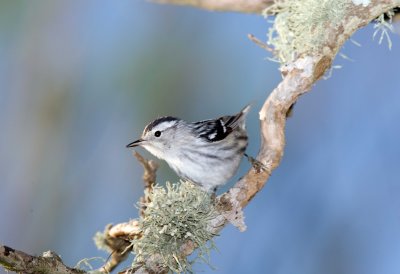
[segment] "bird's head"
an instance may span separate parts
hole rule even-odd
[[[178,118],[173,117],[169,116],[165,116],[157,119],[148,124],[145,128],[143,132],[141,137],[137,140],[127,145],[128,148],[132,148],[137,146],[141,146],[157,157],[161,159],[165,159],[165,155],[167,151],[169,151],[174,141],[179,120]]]

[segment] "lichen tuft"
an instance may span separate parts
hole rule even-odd
[[[275,20],[274,25],[269,29],[268,38],[268,44],[274,46],[276,57],[281,63],[286,63],[292,61],[296,58],[305,54],[311,54],[321,50],[325,42],[329,40],[327,28],[338,28],[350,4],[348,0],[289,0],[276,0],[275,4],[265,10],[263,15],[272,14],[277,14]]]
[[[133,265],[136,266],[144,263],[151,255],[158,254],[161,260],[159,263],[163,267],[168,267],[170,271],[178,273],[187,272],[192,272],[192,263],[185,256],[181,254],[181,246],[189,241],[195,244],[199,249],[195,259],[199,259],[208,262],[209,254],[210,250],[215,247],[212,239],[215,235],[210,230],[208,226],[210,220],[217,216],[213,201],[209,194],[190,182],[182,182],[179,184],[173,184],[167,183],[166,188],[156,185],[149,197],[150,203],[145,204],[146,208],[144,214],[145,217],[141,218],[140,225],[143,232],[143,237],[132,241],[135,257]]]

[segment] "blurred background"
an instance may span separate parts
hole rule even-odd
[[[281,79],[277,63],[266,60],[270,55],[245,38],[249,32],[265,41],[268,24],[261,16],[230,13],[208,12],[191,8],[155,4],[144,1],[53,1],[49,0],[23,1],[0,1],[0,243],[34,254],[51,249],[61,255],[65,263],[72,266],[83,258],[100,257],[107,258],[107,254],[96,249],[92,237],[109,223],[118,223],[137,217],[136,203],[142,194],[142,168],[125,146],[138,137],[146,123],[161,115],[172,115],[192,121],[235,113],[248,103],[254,103],[248,122],[250,138],[249,155],[256,155],[259,147],[258,111],[266,97]],[[230,225],[215,239],[219,250],[212,253],[211,262],[215,270],[205,265],[195,265],[194,269],[200,273],[355,274],[400,274],[400,144],[400,87],[399,74],[400,46],[399,25],[396,34],[391,35],[393,47],[390,51],[385,40],[382,45],[372,40],[373,28],[371,23],[352,37],[362,46],[349,42],[341,51],[352,60],[337,57],[335,64],[344,67],[334,70],[330,79],[319,81],[311,93],[304,95],[296,105],[293,116],[287,123],[287,145],[282,163],[266,185],[245,210],[247,231],[242,233]],[[160,183],[178,179],[165,163],[161,163],[158,179]],[[242,176],[250,166],[245,159],[236,178]],[[100,266],[101,261],[94,261],[94,267]]]

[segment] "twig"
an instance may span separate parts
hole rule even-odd
[[[141,164],[142,165],[144,169],[144,173],[142,178],[144,182],[144,194],[145,195],[140,198],[141,209],[140,207],[140,216],[144,217],[144,212],[146,208],[145,204],[150,203],[149,192],[150,194],[156,181],[156,172],[158,168],[158,164],[154,161],[145,159],[142,155],[135,151],[134,150],[133,154]]]
[[[274,49],[270,47],[265,43],[261,41],[256,37],[252,34],[248,34],[248,39],[249,39],[257,45],[266,50],[273,53],[274,51]]]
[[[107,260],[104,265],[96,271],[104,273],[109,273],[115,269],[122,261],[126,260],[131,250],[130,242],[128,237],[131,233],[123,228],[123,224],[119,224],[114,226],[110,224],[106,226],[106,227],[102,237],[102,241],[101,245],[107,247],[107,251],[110,251],[110,256]],[[124,237],[121,237],[122,233],[117,232],[121,229],[124,230]],[[131,232],[134,228],[130,228]]]

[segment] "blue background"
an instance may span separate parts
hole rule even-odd
[[[248,153],[256,156],[259,145],[258,111],[266,97],[281,79],[277,64],[266,60],[270,55],[245,38],[249,32],[264,40],[269,24],[261,16],[230,13],[208,12],[191,8],[152,4],[144,1],[62,1],[40,0],[34,1],[1,1],[0,10],[0,243],[35,254],[51,249],[59,253],[67,264],[74,265],[81,259],[99,256],[106,258],[108,254],[97,250],[92,240],[95,231],[102,231],[106,224],[123,222],[138,216],[134,205],[142,194],[142,169],[125,145],[139,136],[146,123],[161,115],[173,115],[192,121],[235,113],[247,103],[254,103],[248,119],[250,142]],[[400,145],[400,93],[399,68],[400,52],[399,25],[396,34],[392,34],[393,50],[372,40],[373,29],[371,24],[352,37],[363,46],[347,43],[341,52],[354,60],[350,61],[338,56],[335,64],[344,67],[333,71],[331,79],[319,81],[309,93],[300,98],[287,125],[287,144],[283,160],[266,185],[245,210],[247,231],[242,233],[232,226],[227,226],[216,240],[219,252],[212,252],[211,261],[216,271],[205,265],[196,265],[195,269],[203,273],[352,274],[400,274]],[[178,180],[165,163],[160,163],[159,182]],[[236,178],[244,174],[250,165],[244,160]]]

